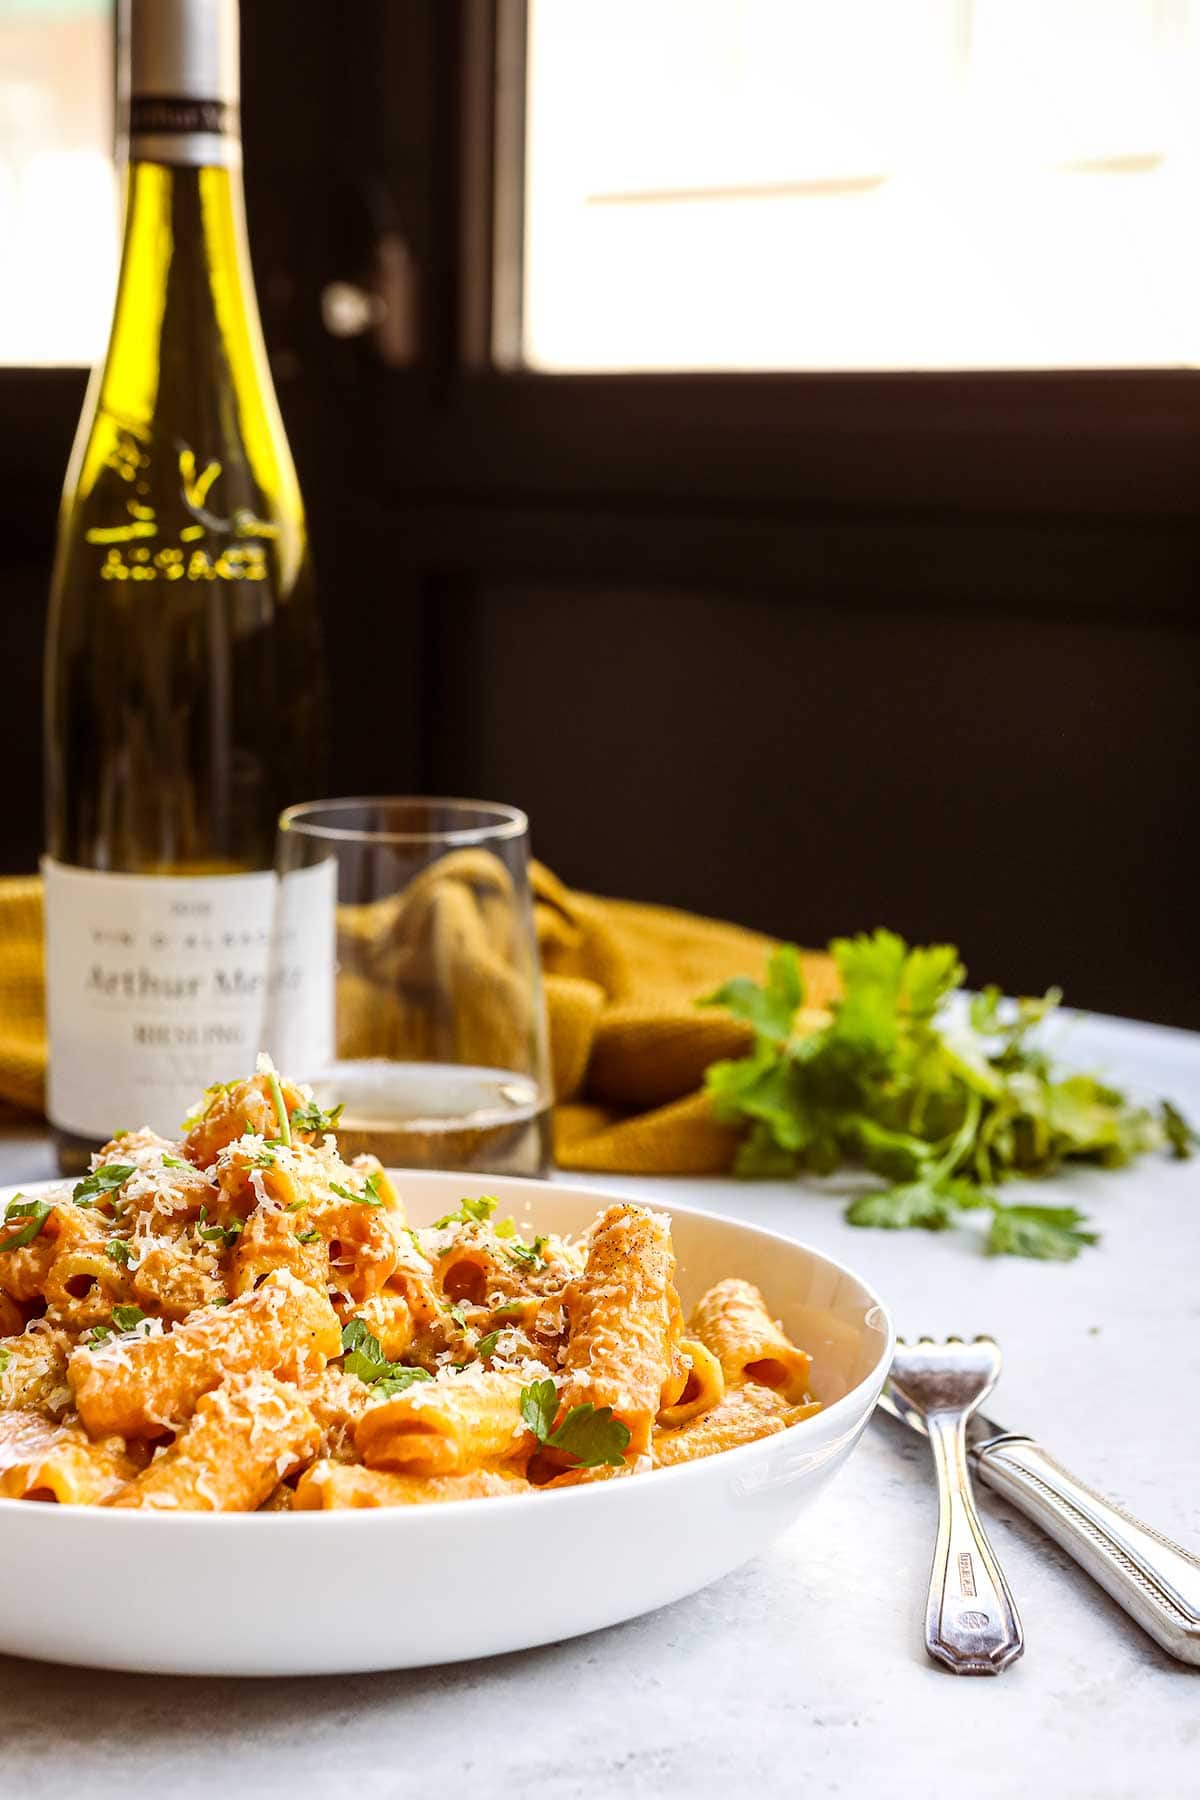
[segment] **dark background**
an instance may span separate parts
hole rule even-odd
[[[1200,551],[1200,378],[1193,372],[931,376],[539,376],[494,365],[488,341],[518,325],[507,282],[519,226],[520,163],[511,114],[494,109],[496,64],[520,60],[521,6],[486,0],[357,0],[352,7],[257,0],[243,8],[247,188],[255,270],[276,379],[312,518],[333,675],[335,733],[331,791],[447,791],[514,801],[530,811],[538,853],[572,884],[705,910],[810,943],[877,923],[960,944],[973,978],[1028,992],[1057,980],[1078,1005],[1200,1026],[1200,953],[1194,921],[1198,555]],[[77,371],[0,371],[0,651],[4,658],[5,870],[32,868],[40,843],[40,657],[56,500],[84,385]],[[321,293],[332,280],[378,289],[388,309],[377,332],[339,341],[322,325]]]

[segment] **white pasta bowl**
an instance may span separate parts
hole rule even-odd
[[[768,1438],[681,1466],[549,1493],[377,1510],[247,1514],[169,1514],[0,1500],[0,1538],[5,1566],[0,1651],[91,1667],[200,1675],[316,1675],[404,1668],[485,1656],[561,1640],[634,1617],[690,1594],[748,1561],[798,1517],[847,1458],[870,1417],[890,1362],[895,1334],[887,1311],[859,1276],[812,1247],[730,1219],[669,1206],[684,1312],[715,1281],[734,1274],[757,1284],[786,1331],[813,1356],[812,1390],[824,1404],[819,1413]],[[394,1177],[414,1224],[423,1225],[457,1206],[462,1195],[490,1191],[528,1230],[578,1235],[613,1198],[598,1190],[474,1175],[403,1172]]]

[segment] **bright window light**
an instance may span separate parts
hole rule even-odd
[[[1200,109],[1195,106],[1199,0],[529,0],[523,344],[527,364],[544,370],[1013,368],[1188,365],[1200,360],[1200,270],[1195,219],[1200,211]]]
[[[5,275],[0,285],[0,364],[90,364],[102,354],[110,322],[117,261],[116,193],[112,153],[113,24],[110,0],[0,0],[0,237]]]

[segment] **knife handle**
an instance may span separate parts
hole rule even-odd
[[[973,1455],[979,1478],[1011,1502],[1051,1537],[1166,1651],[1183,1662],[1200,1665],[1200,1559],[1077,1480],[1032,1439],[1008,1435],[977,1446]]]

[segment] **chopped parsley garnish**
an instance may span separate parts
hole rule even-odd
[[[307,1208],[308,1202],[306,1198],[302,1198],[288,1204],[285,1210],[289,1213],[294,1213]]]
[[[255,1168],[274,1168],[278,1162],[273,1149],[265,1145],[260,1149],[246,1152],[246,1158],[247,1166]]]
[[[6,1348],[0,1349],[0,1375],[2,1375],[7,1369],[11,1360],[11,1351]]]
[[[379,1191],[380,1173],[376,1170],[366,1177],[363,1193],[356,1193],[338,1182],[330,1181],[330,1190],[339,1197],[357,1204],[373,1206],[380,1206],[384,1203]]]
[[[105,1164],[76,1184],[72,1192],[72,1198],[77,1205],[86,1207],[94,1204],[96,1199],[111,1194],[121,1187],[136,1171],[136,1164]]]
[[[193,1166],[185,1160],[164,1154],[162,1161],[163,1166],[167,1168],[178,1169],[188,1169]]]
[[[394,1397],[416,1383],[428,1381],[432,1378],[424,1369],[417,1367],[408,1367],[398,1363],[387,1365],[389,1371],[371,1383],[373,1393],[383,1398]]]
[[[136,1328],[147,1316],[141,1308],[132,1304],[120,1304],[113,1307],[111,1316],[114,1325],[118,1331],[127,1332]]]
[[[589,1402],[571,1408],[556,1431],[552,1426],[559,1406],[555,1381],[548,1377],[521,1389],[520,1409],[523,1420],[539,1443],[569,1455],[578,1467],[621,1466],[631,1435],[628,1428],[613,1417],[611,1408],[607,1406],[597,1409]]]
[[[424,1369],[409,1368],[398,1362],[391,1362],[384,1357],[380,1343],[361,1318],[356,1317],[347,1322],[342,1332],[343,1368],[346,1373],[356,1375],[377,1394],[386,1398],[395,1396],[415,1383],[432,1379]]]
[[[97,1347],[109,1341],[113,1335],[112,1330],[108,1327],[97,1325],[91,1328],[84,1336],[83,1341],[92,1347]]]
[[[4,1225],[20,1219],[25,1221],[20,1229],[0,1243],[0,1253],[6,1253],[30,1245],[41,1232],[53,1208],[51,1203],[25,1198],[18,1192],[8,1203],[4,1216]]]
[[[502,1239],[512,1238],[516,1234],[517,1228],[515,1220],[511,1216],[496,1222],[493,1228],[495,1236]]]
[[[323,1109],[313,1100],[291,1112],[291,1125],[293,1129],[314,1133],[325,1133],[335,1129],[344,1110],[344,1102],[339,1103],[329,1110]]]
[[[523,1268],[530,1272],[534,1272],[545,1266],[544,1252],[548,1239],[545,1235],[537,1235],[531,1247],[519,1240],[512,1243],[507,1250],[507,1254],[515,1266]]]
[[[296,1241],[302,1244],[307,1244],[318,1240],[321,1234],[317,1228],[311,1228],[295,1234]]]
[[[243,1222],[235,1218],[226,1226],[206,1224],[207,1212],[206,1207],[202,1205],[196,1231],[198,1238],[205,1242],[217,1243],[226,1248],[231,1247],[244,1230]]]
[[[460,1303],[444,1302],[444,1309],[459,1327],[465,1328],[467,1324],[467,1318],[464,1310]]]
[[[356,1317],[349,1320],[342,1330],[341,1339],[345,1372],[359,1375],[365,1382],[377,1379],[387,1361],[383,1356],[380,1343],[361,1318]]]
[[[123,1239],[110,1239],[105,1246],[105,1254],[112,1262],[128,1267],[131,1261],[132,1251],[130,1243]]]
[[[278,1123],[280,1139],[285,1147],[292,1147],[291,1131],[287,1109],[285,1104],[278,1075],[274,1070],[268,1076],[268,1087]]]
[[[459,1209],[444,1216],[435,1222],[434,1229],[440,1229],[455,1223],[485,1223],[497,1209],[499,1202],[495,1197],[483,1195],[476,1198],[464,1198],[461,1203]]]
[[[500,1332],[498,1329],[494,1329],[479,1340],[475,1350],[479,1358],[490,1358],[495,1353]]]
[[[505,1319],[523,1316],[528,1302],[521,1300],[509,1302],[494,1310],[494,1318]]]

